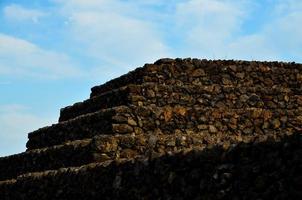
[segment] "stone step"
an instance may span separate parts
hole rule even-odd
[[[185,148],[199,148],[204,147],[206,143],[203,143],[204,136],[197,134],[156,135],[150,135],[142,134],[140,135],[127,134],[123,135],[102,135],[93,137],[92,139],[80,140],[65,143],[62,145],[58,145],[47,148],[32,150],[10,156],[0,158],[0,181],[3,180],[15,178],[19,175],[31,172],[36,172],[57,169],[65,167],[73,167],[95,162],[101,162],[123,158],[132,158],[138,156],[147,156],[165,152],[175,152]]]
[[[114,107],[115,108],[104,109],[97,112],[79,116],[79,117],[66,121],[55,124],[39,129],[28,134],[28,141],[26,145],[28,150],[33,149],[41,148],[61,144],[68,141],[85,139],[86,138],[91,138],[96,135],[103,134],[113,134],[118,133],[122,134],[134,132],[134,128],[130,125],[135,120],[133,120],[130,108],[124,106]]]
[[[185,86],[163,85],[151,83],[146,83],[141,85],[129,85],[103,94],[61,109],[59,122],[65,121],[87,113],[95,112],[102,109],[115,106],[124,105],[142,105],[146,106],[151,104],[155,104],[161,106],[172,104],[177,104],[190,106],[197,105],[204,107],[216,107],[239,108],[257,107],[260,108],[278,108],[295,109],[302,105],[302,91],[298,91],[294,88],[273,87],[241,87],[227,86],[214,84],[210,86]]]
[[[0,182],[0,199],[4,200],[19,199],[44,200],[49,199],[130,199],[177,199],[229,199],[302,199],[301,189],[302,165],[302,139],[299,133],[276,140],[272,139],[261,142],[240,143],[228,148],[224,148],[219,145],[215,145],[211,148],[188,150],[173,154],[168,154],[147,158],[121,159],[99,163],[94,163],[77,167],[65,168],[37,173],[30,173],[20,176],[15,179]]]
[[[301,90],[302,77],[302,64],[275,62],[258,62],[254,61],[250,62],[246,61],[220,60],[213,61],[209,60],[187,59],[162,59],[152,64],[147,64],[143,67],[130,72],[122,76],[112,80],[102,85],[91,88],[91,97],[93,97],[128,84],[140,84],[148,82],[170,85],[209,85],[213,84],[226,85],[236,85],[237,87],[258,85],[268,87],[277,86],[297,88],[297,89]]]
[[[89,99],[82,102],[79,102],[61,109],[60,112],[59,122],[65,121],[76,117],[84,114],[91,113],[104,109],[122,105],[128,105],[131,101],[129,95],[134,93],[136,92],[130,89],[134,88],[130,86],[126,86],[119,88],[102,94],[94,98]]]
[[[226,134],[243,134],[248,135],[257,132],[260,134],[264,134],[271,131],[276,131],[293,132],[294,130],[302,128],[302,109],[296,109],[291,110],[283,109],[263,109],[259,108],[237,109],[202,108],[198,107],[189,108],[176,105],[175,107],[167,106],[160,108],[155,106],[145,107],[138,107],[134,112],[137,117],[138,121],[137,123],[139,128],[141,128],[143,133],[152,134],[155,132],[160,132],[164,134],[174,134],[178,132],[186,133],[191,132],[204,132],[205,134],[210,133],[222,132]]]
[[[27,151],[22,153],[0,158],[0,180],[4,180],[14,178],[19,175],[31,172],[43,171],[45,170],[56,169],[64,167],[74,166],[78,166],[92,162],[93,158],[91,154],[91,147],[90,147],[92,139],[88,139],[84,140],[79,140],[71,142],[68,142],[62,145],[53,146],[48,148],[38,149]]]
[[[80,116],[71,120],[52,125],[52,126],[40,129],[29,134],[29,140],[26,145],[28,149],[42,148],[63,143],[69,140],[75,140],[87,138],[102,134],[123,134],[127,133],[142,134],[142,133],[151,134],[158,132],[165,134],[173,134],[176,132],[197,132],[201,130],[213,133],[217,131],[242,133],[249,134],[256,130],[259,132],[282,129],[283,131],[290,132],[296,128],[300,128],[302,123],[302,112],[301,108],[297,109],[272,109],[252,108],[236,109],[214,108],[204,108],[197,106],[190,107],[184,106],[167,106],[159,107],[154,104],[147,106],[121,106],[103,110],[90,114]]]

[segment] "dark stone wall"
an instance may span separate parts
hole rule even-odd
[[[228,108],[245,108],[252,107],[272,109],[279,108],[296,109],[302,106],[302,89],[300,92],[299,87],[295,88],[289,88],[280,86],[269,88],[256,85],[249,87],[240,87],[215,84],[207,86],[202,85],[198,86],[179,86],[150,83],[145,83],[140,85],[129,85],[95,97],[62,109],[61,112],[60,121],[68,120],[84,114],[97,111],[111,106],[130,105],[141,105],[146,106],[154,104],[160,107],[166,105],[185,105],[189,106],[198,105],[201,107]]]
[[[82,102],[75,103],[74,105],[66,107],[61,109],[60,112],[59,122],[65,121],[79,116],[85,114],[95,112],[99,110],[114,107],[114,106],[127,105],[131,103],[131,96],[135,94],[135,92],[132,88],[136,86],[134,84],[131,88],[131,86],[127,86],[106,92],[94,98],[89,99]]]
[[[283,137],[278,140],[268,140],[264,142],[258,142],[240,143],[226,149],[218,145],[202,150],[195,150],[157,157],[149,159],[141,158],[127,160],[123,159],[111,162],[92,164],[78,168],[65,169],[25,175],[14,180],[0,183],[0,198],[4,200],[13,199],[40,199],[160,199],[259,199],[302,199],[301,186],[302,170],[302,141],[300,133],[292,135]]]
[[[16,179],[0,182],[0,199],[127,199],[131,198],[136,199],[301,199],[302,161],[301,139],[302,123],[302,65],[293,63],[232,61],[212,61],[193,59],[163,59],[152,64],[148,64],[129,73],[92,89],[91,98],[61,110],[60,123],[34,131],[28,135],[27,152],[7,158],[0,158],[0,177],[8,178],[17,177]],[[50,170],[38,173],[27,172]],[[83,140],[78,143],[72,140]]]
[[[196,131],[210,129],[205,126],[210,124],[213,131],[213,126],[219,130],[226,132],[231,131],[243,132],[247,134],[256,131],[260,134],[270,131],[284,130],[291,131],[297,128],[301,128],[302,114],[302,95],[299,89],[302,87],[290,88],[281,86],[268,88],[257,85],[249,87],[239,87],[215,84],[207,86],[183,86],[161,85],[153,84],[131,85],[123,88],[122,93],[124,98],[112,98],[111,103],[124,106],[100,110],[104,104],[102,103],[104,96],[95,97],[87,102],[77,104],[62,111],[61,116],[67,117],[66,119],[90,112],[98,111],[98,112],[56,125],[30,133],[27,147],[30,149],[54,145],[69,140],[91,137],[97,134],[126,133],[135,132],[133,133],[151,132],[158,129],[164,133],[171,133],[178,129],[184,132],[187,130]],[[114,91],[114,95],[117,96],[118,92]],[[105,94],[105,101],[109,101]],[[59,141],[54,139],[59,137]]]
[[[128,133],[141,134],[152,134],[156,133],[163,134],[173,134],[179,132],[186,134],[192,132],[199,133],[208,137],[214,137],[214,135],[219,133],[227,136],[231,136],[235,135],[240,136],[244,135],[249,136],[255,132],[258,135],[267,135],[272,134],[274,135],[291,133],[295,130],[302,128],[302,116],[301,107],[289,109],[283,108],[259,108],[255,107],[234,109],[204,107],[198,104],[190,105],[177,105],[173,106],[169,105],[160,107],[154,104],[147,106],[134,106],[134,105],[118,107],[109,110],[110,115],[99,112],[82,117],[35,131],[29,135],[29,140],[27,144],[28,149],[40,148],[59,144],[71,140],[82,139],[91,137],[101,134],[124,134]],[[106,120],[103,116],[107,116]]]
[[[84,116],[81,116],[72,120],[52,125],[52,126],[42,128],[28,134],[29,139],[26,145],[28,150],[40,148],[47,147],[60,144],[72,140],[77,140],[81,139],[90,138],[96,135],[100,134],[125,133],[131,132],[134,130],[123,121],[123,125],[118,126],[113,124],[118,120],[121,121],[123,114],[127,115],[131,112],[128,107],[122,106],[123,107],[118,107],[106,109],[95,113],[91,113]]]
[[[0,158],[0,181],[3,180],[15,178],[19,175],[31,172],[36,172],[48,170],[52,170],[71,166],[75,167],[95,162],[103,162],[109,160],[114,160],[126,158],[130,159],[138,156],[155,157],[153,156],[176,153],[182,150],[193,148],[197,148],[201,149],[207,146],[203,141],[203,137],[198,134],[182,135],[184,134],[166,135],[158,135],[154,134],[150,135],[142,134],[140,135],[126,134],[124,135],[116,135],[112,136],[104,135],[98,135],[91,139],[73,141],[64,144],[41,149],[37,149],[14,155]]]
[[[54,169],[71,166],[78,166],[89,163],[94,161],[92,156],[90,147],[91,139],[89,139],[84,141],[83,140],[56,146],[46,149],[38,149],[31,151],[23,152],[23,153],[0,158],[0,181],[3,180],[16,178],[19,175],[27,173],[47,170]]]
[[[221,60],[215,60],[183,59],[163,59],[151,64],[146,64],[143,68],[139,68],[120,77],[112,80],[100,86],[93,87],[91,90],[91,97],[99,95],[110,90],[124,86],[128,84],[140,84],[146,82],[152,82],[160,84],[173,85],[210,85],[214,84],[225,85],[231,85],[239,87],[250,86],[256,86],[269,87],[280,86],[294,88],[301,90],[300,85],[302,81],[302,65],[294,63],[272,62],[268,62]]]

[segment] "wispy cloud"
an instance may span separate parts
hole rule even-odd
[[[255,58],[253,59],[268,60],[280,60],[302,62],[301,54],[302,52],[302,41],[301,37],[302,33],[302,28],[300,24],[302,20],[302,5],[300,1],[292,0],[285,0],[281,1],[278,1],[272,9],[271,16],[271,20],[260,29],[254,33],[249,35],[239,36],[228,45],[228,49],[230,50],[230,56],[235,57],[239,57],[243,59],[249,59],[248,56]]]
[[[31,110],[27,107],[22,105],[14,104],[10,104],[8,105],[0,105],[0,139],[1,137],[0,144],[0,156],[7,155],[14,153],[18,151],[21,152],[25,150],[25,144],[27,140],[27,133],[33,130],[54,122],[54,119],[47,119],[31,114]]]
[[[216,59],[277,60],[291,60],[302,61],[301,57],[302,41],[301,37],[302,29],[299,24],[302,20],[302,5],[300,1],[296,0],[286,0],[278,1],[270,4],[270,12],[267,19],[263,19],[264,23],[251,33],[247,33],[243,30],[250,27],[246,22],[257,18],[259,16],[254,16],[255,10],[262,7],[260,2],[256,1],[237,1],[227,0],[223,1],[217,0],[191,0],[178,3],[176,7],[175,17],[176,21],[173,22],[177,28],[177,33],[183,37],[182,49],[173,49],[178,56],[184,56],[202,57]]]
[[[56,121],[53,119],[45,119],[39,116],[37,116],[31,113],[31,108],[21,104],[7,104],[3,105],[0,105],[0,133],[3,137],[4,133],[8,138],[17,138],[22,134],[26,135],[27,137],[26,133],[34,130],[35,129],[42,127],[40,126],[45,126],[50,123],[54,123]]]
[[[10,85],[11,83],[12,82],[6,81],[0,81],[0,85]]]
[[[75,67],[76,65],[67,55],[53,51],[43,49],[34,44],[22,39],[3,34],[0,33],[0,75],[9,75],[25,77],[48,78],[64,78],[77,76],[81,76],[81,71]]]
[[[81,46],[85,49],[87,54],[95,59],[112,66],[120,68],[122,70],[127,66],[137,66],[146,62],[151,62],[161,57],[168,56],[169,52],[168,48],[161,37],[161,32],[157,31],[157,27],[146,19],[141,19],[130,14],[134,10],[138,10],[137,5],[131,3],[127,4],[120,1],[88,1],[75,0],[71,1],[60,1],[61,12],[69,21],[71,37]]]
[[[215,58],[221,58],[227,56],[226,53],[228,51],[226,47],[230,41],[234,40],[239,34],[242,27],[241,27],[244,21],[247,17],[249,13],[251,5],[248,1],[231,1],[209,0],[191,0],[189,1],[185,1],[177,5],[176,14],[175,13],[179,32],[182,32],[184,40],[184,48],[188,55],[199,57]]]
[[[37,23],[39,19],[47,15],[48,14],[39,10],[25,8],[25,7],[16,4],[12,4],[7,6],[3,9],[3,10],[5,17],[10,20],[17,21],[28,21],[32,22]]]

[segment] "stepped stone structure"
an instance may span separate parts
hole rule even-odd
[[[161,59],[106,83],[92,88],[90,98],[82,102],[61,109],[59,123],[42,128],[28,134],[27,150],[22,153],[0,158],[0,200],[23,199],[37,200],[52,199],[237,199],[302,199],[302,65],[294,63],[271,62],[225,61],[219,60],[213,61],[194,59]]]

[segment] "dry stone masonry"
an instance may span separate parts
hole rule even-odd
[[[177,59],[161,59],[152,64],[148,64],[99,86],[93,87],[89,99],[61,109],[59,123],[39,129],[28,134],[27,150],[22,153],[0,158],[0,199],[29,199],[33,200],[56,199],[274,199],[302,199],[302,65],[294,63],[221,60]]]

